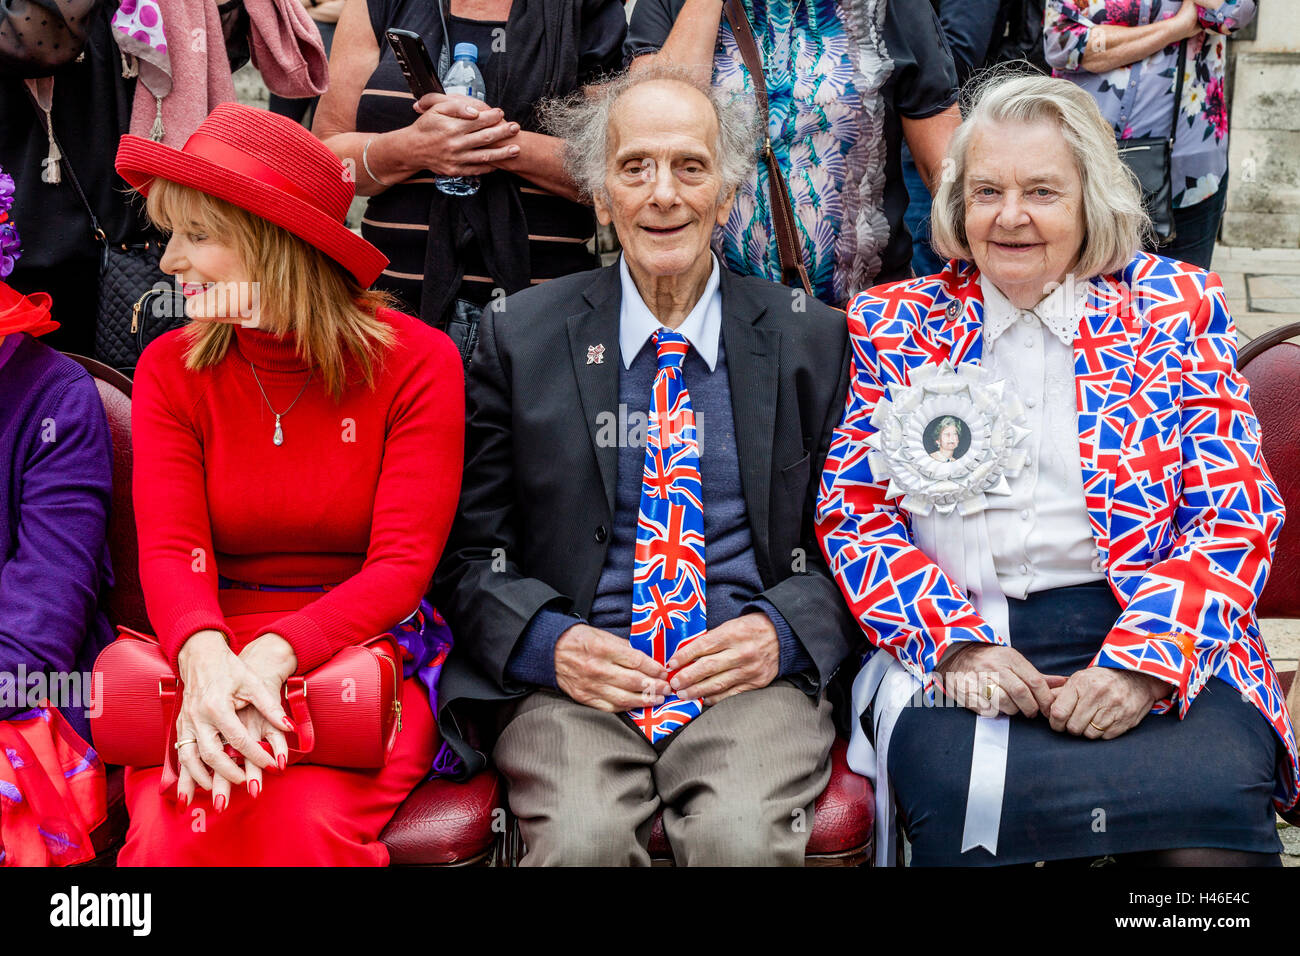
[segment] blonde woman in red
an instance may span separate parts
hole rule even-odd
[[[139,360],[134,391],[135,495],[142,582],[151,621],[186,690],[175,734],[180,782],[160,794],[160,768],[132,768],[126,782],[131,825],[119,862],[125,865],[386,865],[389,855],[377,836],[405,796],[430,771],[438,741],[426,691],[414,676],[402,682],[402,730],[385,767],[372,771],[286,763],[292,724],[279,703],[286,678],[313,670],[339,651],[397,627],[419,607],[452,521],[460,483],[464,424],[463,376],[457,351],[443,334],[386,307],[384,297],[365,291],[387,260],[343,225],[354,187],[343,163],[300,126],[265,111],[226,103],[215,110],[180,151],[128,135],[121,140],[116,169],[148,199],[149,216],[172,234],[161,265],[183,284],[191,325],[152,342]]]

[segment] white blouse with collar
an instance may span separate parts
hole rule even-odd
[[[1074,369],[1073,340],[1086,303],[1087,283],[1061,285],[1029,311],[1016,308],[990,281],[980,278],[984,307],[982,365],[1007,381],[1024,403],[1030,436],[1026,441],[1028,459],[1019,476],[1010,480],[1011,496],[989,496],[988,527],[998,581],[1007,597],[1024,599],[1029,593],[1105,579],[1086,510],[1079,453]]]

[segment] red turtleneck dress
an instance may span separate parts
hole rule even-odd
[[[240,327],[224,360],[200,372],[185,369],[182,333],[169,333],[150,345],[139,360],[133,391],[134,494],[142,582],[150,620],[173,663],[184,641],[201,629],[224,631],[236,652],[259,634],[274,631],[294,646],[300,673],[312,670],[341,648],[388,631],[417,608],[438,561],[455,513],[462,469],[464,425],[463,375],[459,355],[447,336],[404,314],[380,311],[396,333],[396,344],[385,353],[372,391],[354,370],[340,404],[332,399],[316,374],[294,404],[310,370],[296,355],[294,340]],[[414,677],[403,684],[403,729],[385,768],[367,771],[294,764],[282,775],[265,771],[263,792],[255,799],[235,786],[229,807],[218,814],[202,789],[189,809],[158,789],[161,767],[128,770],[126,790],[130,827],[119,865],[387,865],[388,853],[377,837],[398,806],[430,768],[438,740],[427,697]],[[218,575],[241,582],[281,586],[335,585],[327,593],[218,588]],[[273,444],[275,417],[260,391],[249,362],[282,420],[283,445]]]

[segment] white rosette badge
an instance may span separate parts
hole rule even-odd
[[[870,421],[877,431],[866,439],[872,475],[878,480],[888,479],[887,498],[902,498],[900,506],[916,516],[953,513],[963,517],[979,513],[988,506],[987,495],[1010,495],[1008,479],[1016,477],[1025,465],[1027,453],[1021,446],[1031,432],[1023,425],[1025,410],[1020,400],[1003,380],[994,381],[990,371],[970,363],[954,368],[947,359],[939,365],[926,365],[912,371],[910,385],[891,387],[889,397],[880,399]]]

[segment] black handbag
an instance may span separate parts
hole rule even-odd
[[[1169,135],[1165,137],[1146,137],[1117,140],[1117,146],[1120,158],[1137,177],[1142,192],[1143,204],[1151,221],[1156,245],[1166,245],[1176,237],[1172,203],[1171,158],[1176,135],[1186,57],[1187,40],[1180,42],[1177,60],[1173,112]]]
[[[95,238],[102,243],[95,335],[94,358],[131,376],[145,346],[164,332],[187,324],[183,298],[172,279],[159,267],[165,245],[160,239],[133,244],[109,242],[64,153],[63,160],[73,186],[87,211]]]
[[[101,260],[100,295],[95,338],[95,358],[131,376],[144,348],[157,337],[188,322],[184,306],[184,296],[176,289],[174,281],[157,267],[162,247],[157,241],[136,245],[105,245]]]

